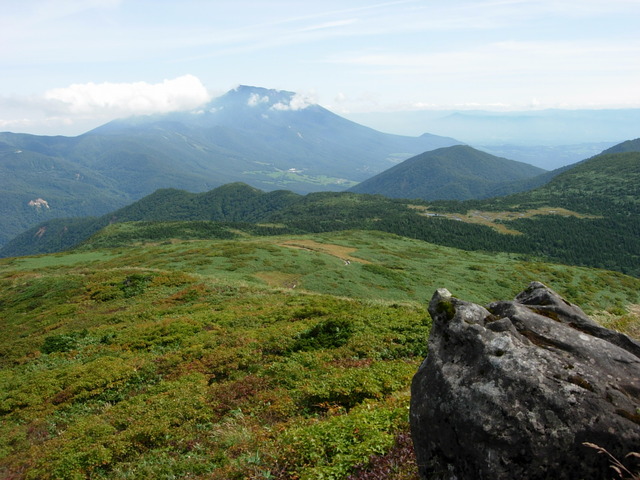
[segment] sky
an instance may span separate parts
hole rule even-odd
[[[3,2],[0,20],[0,130],[51,135],[77,135],[111,120],[132,115],[192,109],[242,84],[292,91],[343,116],[365,112],[454,109],[523,110],[539,109],[640,108],[640,0],[339,0],[325,0],[321,2],[237,0],[22,0]]]

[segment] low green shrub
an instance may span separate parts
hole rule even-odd
[[[273,474],[277,479],[297,478],[301,480],[330,479],[342,479],[349,475],[357,465],[367,462],[372,455],[384,453],[392,446],[397,432],[407,427],[407,408],[405,404],[396,405],[384,406],[372,404],[361,405],[346,415],[339,415],[320,421],[306,421],[287,430],[277,439],[277,463],[281,468]]]
[[[130,298],[140,294],[144,292],[146,285],[151,281],[152,277],[149,275],[144,275],[135,273],[126,277],[120,286],[120,290],[121,289],[125,298]]]
[[[66,352],[77,348],[79,344],[79,340],[85,337],[89,333],[85,330],[81,332],[74,332],[67,334],[59,334],[45,337],[44,342],[40,350],[43,354],[49,354],[59,352]]]
[[[300,384],[297,389],[301,405],[310,411],[315,411],[338,407],[342,407],[349,410],[368,399],[381,399],[393,392],[401,390],[410,384],[411,378],[415,372],[415,365],[400,361],[379,361],[366,366],[350,368],[344,368],[340,366],[328,368],[322,372],[316,373],[312,379]]]
[[[345,320],[337,320],[331,319],[320,322],[310,329],[300,334],[297,340],[291,348],[292,351],[305,351],[339,347],[347,343],[347,342],[352,335],[354,330],[352,323]]]

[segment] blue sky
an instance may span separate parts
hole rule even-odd
[[[136,114],[192,108],[241,84],[295,91],[341,115],[360,112],[426,109],[478,109],[520,110],[550,108],[640,108],[640,0],[452,0],[342,1],[150,0],[22,0],[4,3],[0,23],[0,131],[75,135],[115,118]]]

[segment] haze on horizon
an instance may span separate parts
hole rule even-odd
[[[480,109],[506,111],[510,110],[640,108],[640,32],[637,28],[640,2],[633,0],[454,0],[446,3],[433,0],[396,0],[372,2],[357,0],[316,2],[227,0],[208,2],[200,0],[25,0],[4,5],[0,25],[0,131],[76,135],[115,118],[194,108],[240,84],[295,91],[337,113],[348,117],[366,112]]]

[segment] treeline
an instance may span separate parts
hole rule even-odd
[[[294,233],[292,229],[285,226],[265,225],[243,222],[184,221],[160,222],[146,221],[119,223],[110,225],[81,243],[78,247],[84,249],[113,248],[132,245],[138,243],[160,242],[172,240],[186,240],[213,239],[230,240],[244,235],[267,236]]]
[[[619,215],[601,218],[579,218],[548,215],[504,223],[513,229],[519,231],[524,235],[504,235],[489,227],[451,220],[440,217],[425,217],[396,202],[365,202],[325,205],[320,208],[307,208],[307,214],[299,207],[276,214],[277,220],[298,230],[312,232],[352,229],[379,230],[442,245],[473,251],[508,252],[543,258],[560,263],[610,269],[640,277],[640,220],[637,216]]]
[[[227,210],[223,217],[241,219],[244,215],[253,221],[211,221],[211,212],[205,209],[189,209],[188,221],[173,221],[153,222],[145,220],[126,225],[113,225],[100,233],[117,215],[112,215],[99,218],[55,220],[46,224],[46,232],[38,238],[39,229],[34,229],[8,245],[3,251],[6,256],[20,255],[27,247],[30,253],[44,253],[68,249],[85,242],[85,248],[111,247],[146,241],[151,242],[173,239],[232,238],[237,230],[253,235],[269,235],[325,232],[347,230],[377,230],[438,244],[472,251],[507,252],[546,259],[559,263],[609,269],[640,277],[640,216],[625,214],[606,215],[601,218],[579,218],[548,215],[505,222],[510,228],[519,231],[523,235],[504,235],[489,227],[436,217],[427,217],[408,207],[406,200],[392,200],[381,196],[332,192],[298,196],[296,201],[282,194],[274,194],[273,198],[287,198],[283,206],[270,204],[264,197],[256,196],[249,209],[230,202],[226,205],[235,205],[236,210]],[[146,217],[142,211],[134,215],[118,215],[123,221],[127,217]],[[164,217],[176,216],[182,207],[177,206]],[[197,215],[208,220],[190,220]]]

